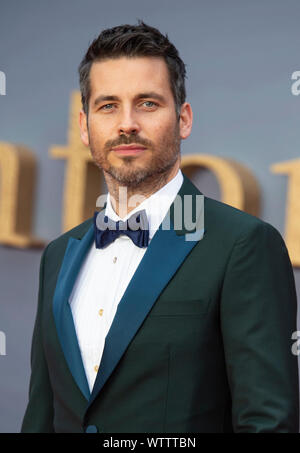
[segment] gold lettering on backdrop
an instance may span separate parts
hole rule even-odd
[[[288,182],[287,197],[285,219],[286,217],[285,230],[285,242],[289,251],[290,258],[293,265],[299,267],[300,265],[300,159],[296,159],[287,161],[271,165],[271,172],[279,174],[288,174]]]
[[[101,191],[101,186],[103,179],[100,171],[93,162],[89,149],[85,147],[81,141],[79,130],[78,118],[81,105],[80,93],[76,91],[72,93],[71,102],[70,117],[68,137],[68,146],[55,146],[50,149],[50,154],[53,158],[60,159],[66,159],[67,163],[65,176],[62,221],[62,228],[64,232],[74,227],[93,215],[95,210],[97,197]]]
[[[35,188],[36,163],[34,154],[27,148],[23,146],[0,142],[0,243],[6,245],[18,247],[22,248],[29,247],[43,246],[43,242],[33,237],[31,233],[32,229],[32,222],[33,200]]]
[[[182,157],[181,168],[188,177],[193,175],[199,167],[206,168],[210,170],[215,175],[220,186],[221,196],[221,201],[255,216],[259,217],[260,205],[260,190],[257,180],[248,168],[230,158],[218,157],[205,154],[197,154],[193,155],[186,155]]]

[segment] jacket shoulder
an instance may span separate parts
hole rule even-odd
[[[225,203],[205,196],[204,213],[204,221],[207,228],[210,232],[214,232],[225,240],[227,238],[231,240],[238,240],[248,236],[249,234],[264,230],[268,230],[277,236],[281,236],[280,232],[271,224],[261,219],[254,215],[248,213]]]
[[[190,193],[197,195],[204,195],[204,217],[205,229],[211,233],[213,232],[217,233],[219,237],[225,236],[229,238],[236,237],[252,229],[259,228],[268,224],[266,222],[254,215],[248,213],[218,200],[208,197],[200,191],[196,185],[184,174],[184,183],[181,189],[183,194]]]
[[[61,251],[65,252],[64,251],[67,245],[69,238],[74,237],[72,238],[81,239],[91,226],[93,222],[93,218],[89,218],[80,224],[62,234],[48,243],[46,250],[53,252]]]

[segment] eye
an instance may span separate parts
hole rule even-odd
[[[158,106],[158,104],[152,101],[146,101],[142,104],[148,104],[147,107],[151,107],[150,108],[154,106]],[[150,104],[152,105],[149,105]]]
[[[110,110],[112,109],[108,107],[111,107],[115,104],[106,104],[102,106],[101,106],[99,110]]]

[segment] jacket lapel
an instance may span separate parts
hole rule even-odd
[[[53,312],[59,340],[66,360],[72,375],[79,388],[87,400],[90,398],[90,392],[84,368],[78,343],[69,300],[75,281],[83,261],[92,243],[94,237],[93,224],[91,225],[81,240],[73,237],[69,238],[61,268],[59,273],[53,300]]]
[[[149,245],[146,252],[128,286],[119,304],[111,327],[106,337],[104,351],[87,410],[93,402],[112,373],[158,297],[164,288],[196,244],[204,236],[204,197],[192,183],[184,176],[184,181],[178,195],[182,202],[181,217],[181,227],[174,228],[176,217],[174,213],[174,202],[170,208],[170,230],[163,229],[161,224],[159,229],[154,236]],[[191,208],[189,215],[195,219],[196,226],[193,231],[185,228],[184,214],[186,218],[188,201]],[[202,195],[202,209],[198,213],[198,219],[195,214],[196,195]],[[145,276],[151,276],[145,291]],[[186,200],[186,195],[190,195],[189,201]]]

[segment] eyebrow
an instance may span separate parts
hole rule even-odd
[[[146,98],[150,98],[155,99],[163,103],[166,103],[166,99],[161,95],[155,92],[146,92],[144,93],[140,93],[135,96],[134,99],[135,100]],[[105,101],[120,101],[120,97],[113,95],[99,95],[95,100],[93,104],[94,107]]]

